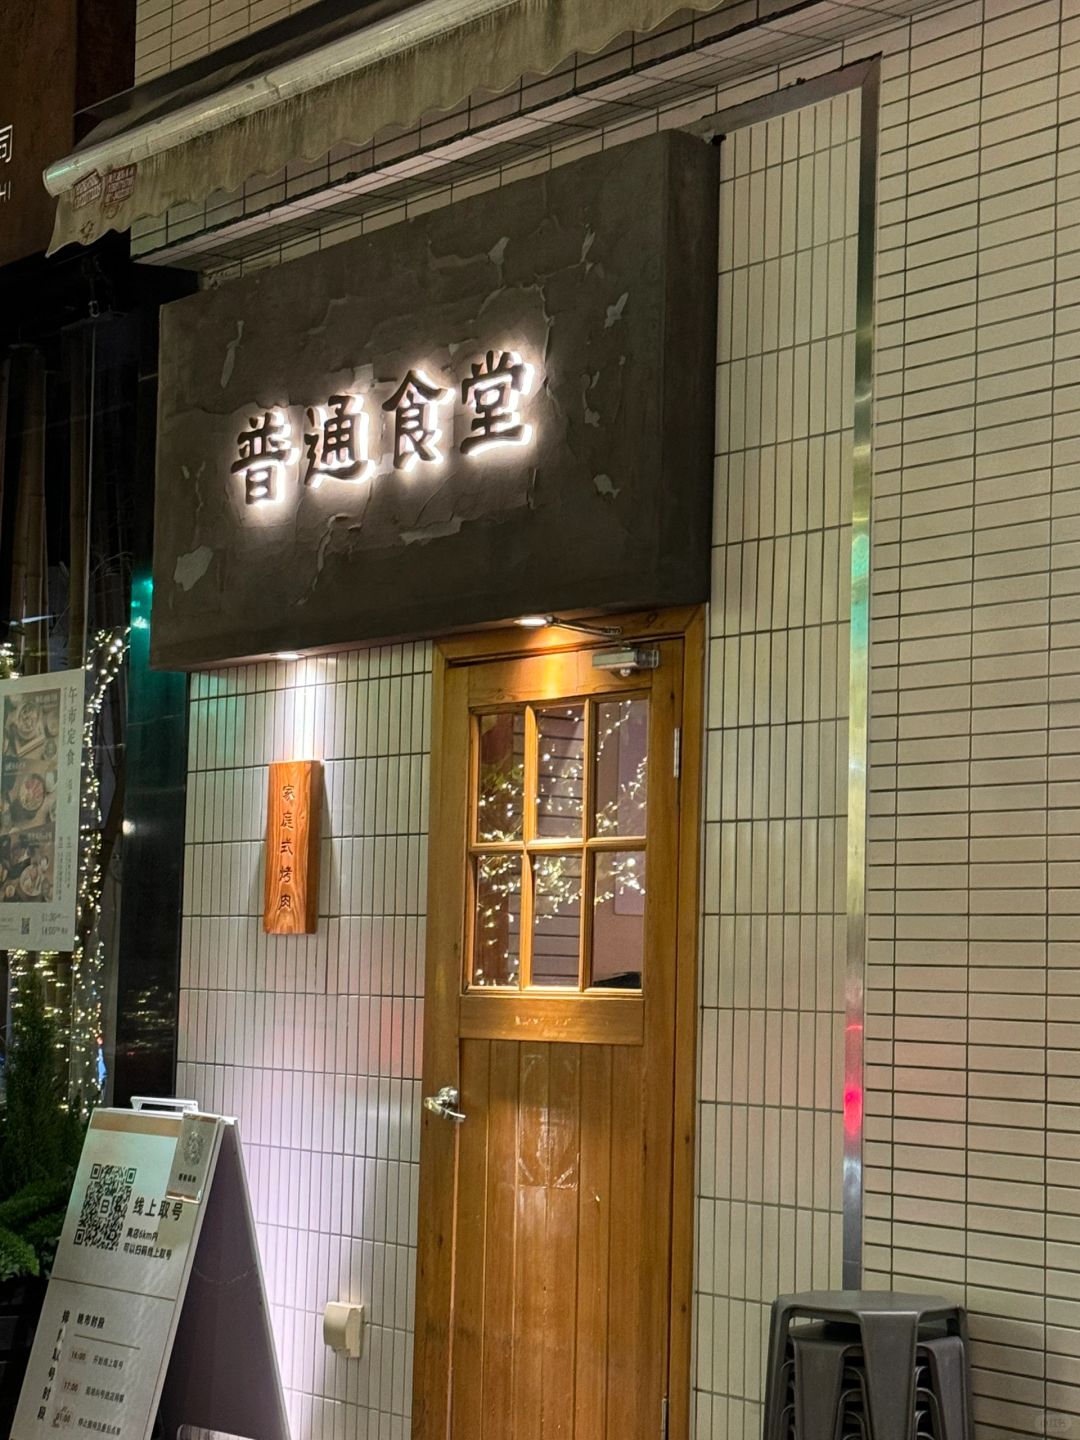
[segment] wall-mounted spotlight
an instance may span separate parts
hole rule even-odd
[[[602,638],[615,638],[624,634],[621,626],[608,626],[592,624],[587,622],[563,619],[553,614],[527,614],[519,617],[515,623],[524,628],[534,629],[553,627]]]

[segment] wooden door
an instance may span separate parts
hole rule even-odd
[[[689,1290],[689,1116],[680,1116],[681,1152],[674,1143],[676,1115],[693,1097],[675,1069],[680,963],[686,968],[686,884],[680,897],[680,799],[685,741],[683,635],[652,635],[639,642],[648,665],[621,675],[593,665],[596,646],[559,650],[551,637],[540,650],[490,659],[459,645],[440,666],[432,802],[424,1072],[420,1236],[413,1430],[423,1440],[656,1440],[668,1413],[674,1289],[677,1349],[687,1336]],[[690,805],[696,829],[696,766]],[[682,1061],[692,1068],[692,1038]]]

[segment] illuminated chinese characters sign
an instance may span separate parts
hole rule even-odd
[[[409,473],[442,463],[452,441],[457,412],[465,432],[456,448],[463,459],[494,447],[527,445],[533,437],[533,426],[526,420],[522,406],[534,388],[535,370],[514,350],[491,350],[473,363],[457,389],[443,387],[420,369],[410,369],[383,402],[352,392],[337,393],[305,409],[302,431],[297,434],[285,407],[272,407],[249,417],[247,427],[239,433],[230,474],[240,481],[246,505],[274,504],[285,498],[290,481],[313,491],[329,481],[359,485],[371,478],[387,455],[387,468]]]

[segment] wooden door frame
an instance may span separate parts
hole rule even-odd
[[[680,774],[672,1154],[671,1258],[669,1312],[668,1423],[671,1440],[687,1440],[690,1430],[693,1271],[694,1257],[697,997],[704,730],[706,611],[703,606],[609,617],[624,630],[619,643],[676,637],[684,640]],[[450,666],[611,646],[615,642],[553,627],[531,631],[514,626],[444,639],[435,645],[433,668],[423,1079],[423,1094],[433,1094],[448,1078],[435,1070],[444,1045],[426,1043],[433,1028],[457,1027],[457,996],[446,993],[449,974],[461,975],[462,918],[443,902],[442,879],[448,865],[462,865],[460,837],[465,825],[457,786],[450,778],[445,751],[445,677]],[[416,1440],[446,1440],[449,1424],[449,1358],[451,1327],[438,1319],[449,1315],[454,1251],[453,1207],[441,1203],[455,1184],[456,1139],[452,1127],[435,1118],[440,1143],[426,1145],[420,1172],[412,1433]],[[454,968],[445,963],[448,950],[456,956]],[[451,1233],[445,1233],[444,1216],[450,1216]],[[427,1130],[430,1117],[422,1111],[422,1126]]]

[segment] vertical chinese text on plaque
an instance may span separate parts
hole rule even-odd
[[[272,762],[269,769],[265,866],[264,931],[274,934],[314,934],[317,928],[320,828],[322,800],[322,767],[319,761]]]

